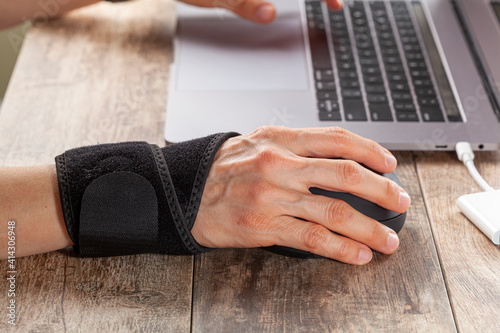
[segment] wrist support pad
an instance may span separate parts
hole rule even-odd
[[[82,256],[109,256],[142,253],[180,254],[185,255],[201,253],[211,250],[200,245],[195,241],[190,232],[196,218],[207,176],[214,157],[223,142],[238,133],[224,133],[168,146],[163,148],[143,142],[133,142],[114,144],[105,144],[69,150],[55,158],[62,209],[67,230],[77,252]]]

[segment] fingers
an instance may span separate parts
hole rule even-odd
[[[259,23],[269,23],[273,21],[276,15],[276,10],[273,4],[262,0],[180,0],[191,5],[202,7],[217,7],[227,9],[244,18]]]
[[[218,7],[227,9],[244,18],[256,22],[266,24],[272,22],[276,16],[276,8],[272,3],[261,0],[180,0],[186,3],[196,6],[203,7]],[[328,7],[333,10],[340,10],[343,4],[343,0],[325,0]]]
[[[273,21],[276,15],[276,10],[273,4],[266,1],[260,0],[215,0],[215,6],[227,9],[242,17],[256,22],[263,23],[269,23]]]
[[[343,0],[325,0],[326,3],[329,8],[333,10],[338,10],[342,9],[343,4]]]
[[[289,217],[284,217],[278,222],[280,231],[277,245],[291,247],[305,251],[350,264],[361,265],[368,263],[372,258],[372,253],[369,247],[352,239],[335,234],[321,225],[315,223],[302,221]]]
[[[293,130],[296,131],[293,142],[289,141],[288,148],[297,155],[306,157],[327,158],[341,158],[353,160],[363,164],[374,170],[384,173],[388,173],[393,172],[397,165],[397,161],[391,153],[380,145],[373,141],[362,137],[339,127],[326,127],[324,128],[316,128],[301,130]]]
[[[368,200],[388,209],[401,213],[407,210],[410,204],[410,199],[406,192],[394,182],[371,171],[353,161],[357,161],[381,172],[393,172],[397,162],[394,157],[378,144],[338,127],[302,129],[269,126],[260,128],[249,135],[250,139],[272,143],[273,151],[282,152],[274,155],[278,156],[285,155],[288,149],[294,156],[305,156],[314,158],[273,158],[275,168],[268,168],[271,172],[275,172],[285,177],[280,177],[280,184],[300,193],[309,193],[309,187],[317,187],[329,190],[351,193]],[[323,157],[342,157],[350,160],[332,160]],[[288,171],[293,169],[293,177]],[[268,164],[269,157],[264,164]]]
[[[401,213],[405,212],[409,207],[410,203],[410,199],[407,193],[399,186],[394,182],[369,170],[355,162],[346,160],[306,159],[306,162],[309,166],[302,170],[296,177],[296,181],[289,184],[295,189],[308,194],[311,187],[316,187],[328,190],[351,193],[393,211]]]
[[[326,158],[340,158],[352,160],[359,162],[376,171],[383,173],[388,173],[393,172],[397,165],[397,160],[389,151],[374,141],[362,137],[339,127],[308,128],[304,129],[293,129],[284,127],[268,126],[264,126],[253,132],[254,136],[266,138],[288,149],[295,154],[303,157]]]
[[[370,218],[360,213],[343,201],[310,194],[304,195],[300,205],[295,205],[286,209],[294,216],[319,224],[328,229],[365,245],[379,252],[389,254],[394,252],[399,244],[399,240],[395,232],[377,221]]]

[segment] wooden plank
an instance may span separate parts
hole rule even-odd
[[[421,154],[416,158],[418,171],[427,207],[432,218],[431,223],[456,319],[458,329],[463,332],[500,332],[500,247],[495,245],[461,214],[455,203],[460,195],[481,192],[480,188],[476,185],[465,167],[456,157],[456,153],[435,153],[431,154]],[[476,154],[476,164],[481,174],[493,188],[500,188],[500,152],[483,152]]]
[[[244,250],[219,250],[195,258],[195,280],[193,302],[193,332],[324,332],[341,331],[364,332],[454,332],[455,326],[447,294],[411,154],[403,153],[398,155],[399,165],[397,174],[413,200],[405,226],[400,235],[401,244],[398,251],[390,256],[376,254],[372,263],[362,267],[356,267],[325,259],[302,260],[283,257],[258,249]]]
[[[167,1],[142,0],[125,4],[115,5],[104,3],[71,13],[62,19],[36,25],[27,36],[0,114],[0,151],[1,165],[9,166],[52,163],[55,156],[70,148],[96,143],[141,140],[164,145],[163,128],[168,82],[168,71],[172,56],[172,39],[175,17],[175,3]],[[18,330],[23,331],[115,331],[120,332],[135,331],[188,332],[190,328],[193,259],[189,257],[146,255],[98,259],[81,259],[69,256],[62,251],[48,254],[18,259]],[[7,301],[7,281],[3,278],[0,284],[2,309]],[[0,332],[8,329],[5,319],[0,322]],[[7,262],[1,262],[2,278],[7,270]]]

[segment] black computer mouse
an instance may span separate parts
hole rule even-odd
[[[406,217],[406,213],[398,213],[384,208],[372,202],[349,193],[329,191],[313,187],[309,189],[311,193],[326,196],[331,198],[343,200],[344,201],[363,214],[376,220],[392,229],[397,233],[401,230],[405,222]],[[292,248],[280,246],[265,247],[266,250],[279,254],[299,258],[323,258],[320,256],[304,251]],[[381,175],[392,180],[400,186],[402,185],[394,173],[382,174]]]

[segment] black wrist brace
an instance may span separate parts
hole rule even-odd
[[[82,256],[109,256],[142,253],[181,254],[185,255],[206,252],[211,250],[198,244],[190,233],[197,214],[207,176],[214,157],[223,142],[238,133],[224,133],[168,146],[163,148],[143,142],[132,142],[116,144],[105,144],[69,150],[55,158],[62,209],[67,230],[77,252]]]

